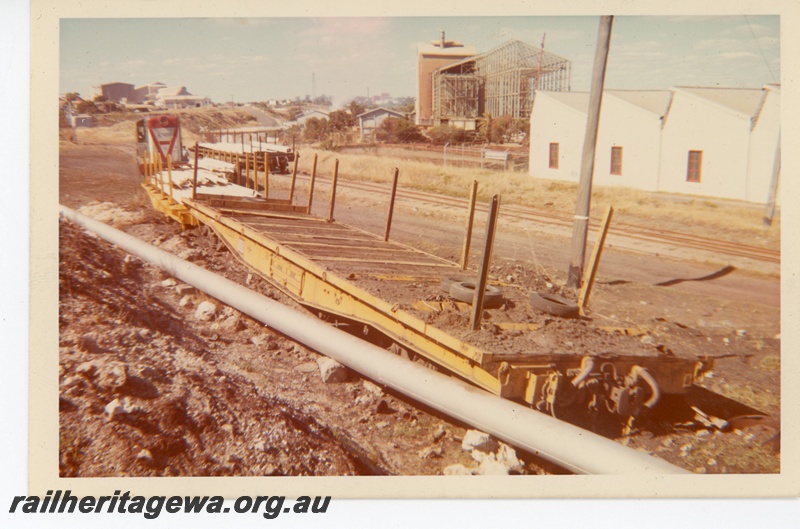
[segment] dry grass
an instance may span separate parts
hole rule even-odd
[[[135,121],[121,121],[109,126],[102,126],[87,128],[79,128],[75,129],[76,139],[77,143],[88,144],[120,144],[135,145],[136,137],[136,130]]]
[[[768,448],[755,441],[747,441],[733,433],[726,433],[717,437],[713,435],[701,440],[693,436],[687,439],[692,447],[691,451],[681,458],[683,466],[696,472],[708,473],[767,474],[780,472],[780,459]]]
[[[765,371],[776,372],[780,371],[781,364],[781,360],[779,355],[767,355],[761,361],[758,366],[761,369]]]
[[[745,404],[753,408],[760,410],[768,409],[769,410],[776,410],[780,409],[780,396],[767,391],[762,391],[754,389],[749,386],[732,383],[722,383],[713,390],[729,398]]]
[[[339,174],[343,180],[390,182],[395,166],[400,167],[400,186],[457,197],[467,197],[473,179],[479,182],[479,201],[488,202],[495,193],[501,195],[504,204],[522,205],[568,218],[574,213],[578,184],[534,178],[523,172],[504,172],[475,168],[445,167],[422,161],[402,160],[394,157],[365,154],[351,154],[306,148],[301,151],[299,168],[309,173],[314,153],[318,156],[318,172],[323,175],[332,175],[334,159],[340,159]],[[780,247],[780,219],[778,215],[769,230],[762,226],[763,206],[698,197],[667,195],[624,188],[594,187],[592,199],[592,217],[598,220],[610,204],[615,208],[614,223],[640,224],[776,249]],[[61,132],[60,149],[68,149],[77,144],[109,144],[132,145],[135,137],[135,122],[142,114],[116,113],[97,117],[95,127]],[[204,108],[174,111],[182,118],[184,144],[200,140],[203,131],[252,125],[250,114],[241,109]]]
[[[527,173],[494,171],[473,168],[445,167],[421,161],[411,161],[365,154],[347,154],[308,148],[301,151],[299,168],[304,171],[310,171],[314,153],[318,156],[318,174],[332,175],[334,159],[340,159],[339,174],[341,179],[381,182],[390,182],[396,166],[400,168],[400,186],[457,197],[467,197],[473,179],[479,182],[479,200],[486,202],[495,194],[501,195],[503,203],[521,205],[568,217],[574,213],[578,184],[551,180],[531,178]],[[777,249],[780,244],[780,218],[776,217],[771,228],[766,229],[762,226],[763,206],[700,197],[667,195],[625,188],[594,187],[592,201],[592,217],[599,219],[610,204],[615,208],[615,222],[641,224]]]

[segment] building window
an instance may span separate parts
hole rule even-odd
[[[613,175],[622,175],[622,157],[623,147],[613,146],[611,149],[611,164],[610,173]]]
[[[689,151],[687,175],[686,182],[692,182],[699,183],[701,179],[702,151]]]
[[[559,143],[549,143],[549,168],[554,169],[558,169],[559,165],[558,161],[559,161]]]

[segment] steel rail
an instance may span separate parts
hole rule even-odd
[[[760,261],[776,263],[780,263],[780,250],[760,247],[668,230],[650,228],[628,223],[615,223],[609,230],[610,234],[641,240],[663,243],[668,243],[689,248],[713,252]],[[567,227],[571,226],[571,216],[549,213],[512,205],[506,205],[502,214],[503,217],[524,220],[532,220]],[[414,190],[404,189],[397,191],[397,198],[411,200],[420,200],[435,204],[466,208],[468,199],[440,195]],[[363,182],[339,181],[340,187],[380,193],[387,192],[385,184]],[[476,210],[484,213],[488,211],[488,203],[477,203]],[[590,230],[596,231],[599,219],[590,219]],[[330,180],[325,177],[317,176],[318,180]]]
[[[648,454],[636,451],[603,437],[483,391],[457,379],[440,374],[397,356],[240,285],[64,206],[59,205],[60,216],[74,222],[127,252],[163,269],[178,279],[197,288],[306,346],[336,360],[367,377],[464,423],[489,433],[510,444],[519,447],[575,473],[641,475],[686,474],[690,472]]]

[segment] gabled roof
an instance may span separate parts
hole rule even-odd
[[[390,114],[397,117],[405,118],[406,116],[404,113],[382,107],[370,110],[357,115],[357,117],[360,118],[373,114],[378,114],[385,113]]]
[[[139,89],[150,87],[164,87],[168,86],[165,83],[161,82],[155,82],[151,83],[147,83],[136,87],[137,91]]]
[[[668,90],[604,90],[603,95],[604,99],[608,97],[614,97],[659,117],[665,116],[668,112],[672,96],[672,92]],[[588,112],[590,94],[586,92],[540,91],[541,94],[546,95],[584,114]]]
[[[541,65],[544,70],[552,66],[567,62],[568,60],[560,56],[525,42],[518,39],[511,39],[485,52],[456,62],[442,67],[438,70],[444,71],[454,67],[458,67],[469,62],[478,62],[494,54],[501,53],[505,56],[514,56],[514,68],[538,68],[541,57]]]
[[[751,118],[755,118],[758,114],[761,108],[767,90],[762,89],[699,87],[692,87],[680,86],[673,89],[677,92],[683,92]]]
[[[668,90],[605,90],[604,95],[611,95],[623,100],[644,110],[660,117],[665,116],[669,108],[672,96],[672,92]]]
[[[161,99],[178,100],[206,100],[210,98],[204,96],[190,95],[161,95],[159,96]]]
[[[169,97],[183,95],[191,95],[187,90],[185,86],[180,86],[176,87],[166,87],[159,89],[157,93],[158,97]]]
[[[540,91],[539,94],[546,95],[580,112],[585,114],[588,112],[589,98],[589,93],[587,92],[546,91]]]

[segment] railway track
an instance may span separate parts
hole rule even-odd
[[[758,262],[773,263],[780,263],[780,250],[761,247],[711,238],[670,230],[653,228],[624,222],[614,222],[609,230],[610,234],[636,240],[659,243],[724,255],[745,258]],[[573,226],[573,217],[569,215],[552,213],[514,205],[504,205],[501,210],[501,216],[508,218],[541,223],[569,228]],[[422,201],[430,204],[467,209],[467,199],[447,196],[415,190],[397,189],[397,198],[401,199]],[[379,194],[390,194],[390,185],[381,183],[340,181],[336,185],[342,188],[357,190]],[[600,218],[591,218],[589,224],[590,230],[596,231],[600,224]],[[478,203],[475,210],[486,213],[489,208],[488,204]],[[317,175],[317,182],[330,182],[330,178]],[[298,179],[308,179],[308,175],[298,175]]]

